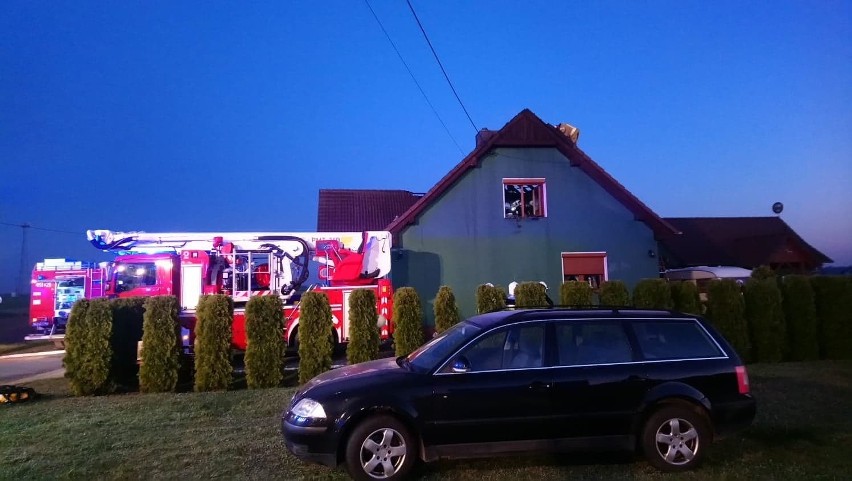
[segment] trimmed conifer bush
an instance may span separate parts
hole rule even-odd
[[[668,282],[664,279],[641,279],[634,288],[633,297],[633,303],[636,308],[645,309],[672,309],[673,306],[671,292]]]
[[[692,282],[674,282],[669,283],[674,309],[681,312],[700,315],[702,311],[698,288],[696,284]]]
[[[112,329],[112,312],[108,299],[96,299],[89,301],[80,301],[74,306],[66,328],[66,353],[63,362],[66,369],[65,377],[69,379],[72,391],[77,396],[104,394],[112,390],[110,379],[112,349],[110,340]]]
[[[815,360],[819,359],[819,349],[817,319],[813,288],[808,278],[800,275],[790,275],[784,277],[781,285],[783,305],[786,323],[788,346],[791,360],[800,361]]]
[[[516,287],[514,292],[515,296],[515,307],[546,307],[549,305],[545,286],[538,282],[521,282]]]
[[[410,287],[404,287],[397,290],[394,294],[394,309],[393,316],[394,332],[393,332],[396,356],[406,356],[423,344],[423,313],[420,299],[416,291]]]
[[[477,312],[479,314],[500,311],[506,307],[506,293],[501,287],[495,286],[491,286],[487,284],[478,285],[476,292]]]
[[[749,327],[753,359],[759,362],[779,362],[783,360],[786,349],[786,335],[780,290],[774,277],[763,278],[753,277],[746,282],[744,290],[745,311],[747,323]]]
[[[707,316],[713,324],[730,343],[745,362],[751,361],[752,352],[748,326],[745,317],[745,305],[740,286],[734,279],[723,279],[711,282],[708,287]]]
[[[606,281],[601,284],[600,293],[600,304],[603,306],[618,307],[626,307],[630,306],[630,293],[625,283],[621,281],[616,280],[612,281]]]
[[[333,319],[328,297],[322,292],[313,291],[305,293],[302,297],[300,305],[299,331],[299,383],[303,384],[318,375],[331,369],[333,346]]]
[[[137,356],[138,342],[142,340],[145,306],[147,297],[116,298],[110,301],[112,312],[112,327],[111,344],[113,352],[111,374],[111,379],[118,384],[133,387],[138,383],[138,373]]]
[[[349,342],[347,348],[347,360],[350,365],[373,360],[378,358],[380,339],[380,329],[378,325],[378,315],[376,309],[376,297],[374,291],[370,289],[355,289],[349,297]]]
[[[196,310],[195,339],[195,382],[194,387],[196,391],[206,391],[227,390],[232,377],[232,370],[230,359],[232,336],[233,308],[233,302],[230,296],[220,295],[202,295],[199,300]]]
[[[176,296],[159,296],[148,298],[145,303],[143,331],[142,339],[143,343],[141,355],[142,363],[139,369],[139,383],[141,392],[169,392],[174,390],[177,383],[180,364],[180,329],[178,317],[178,302]]]
[[[270,388],[279,386],[283,378],[283,368],[286,345],[283,337],[284,323],[282,300],[277,296],[255,296],[250,299],[246,305],[246,324],[247,346],[244,359],[247,384],[250,389]]]
[[[753,279],[758,279],[758,280],[774,278],[776,277],[776,274],[769,266],[764,265],[754,268],[750,276]]]
[[[561,285],[560,292],[560,304],[564,306],[591,306],[593,303],[593,291],[591,287],[587,282],[577,281],[566,281]]]
[[[459,310],[456,301],[453,291],[449,286],[441,286],[436,296],[434,304],[434,309],[436,328],[436,333],[440,334],[459,322],[460,318]]]
[[[820,355],[826,359],[846,359],[852,357],[852,281],[850,277],[832,276],[816,276],[810,279],[815,295],[815,302],[819,331]]]

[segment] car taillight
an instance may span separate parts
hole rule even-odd
[[[738,389],[740,394],[748,394],[750,391],[748,376],[745,366],[738,366],[735,368],[736,372],[738,385]]]

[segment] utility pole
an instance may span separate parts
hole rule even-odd
[[[26,273],[27,239],[27,232],[31,225],[25,222],[20,225],[22,229],[22,236],[20,260],[20,266],[17,280],[12,295],[14,298],[17,294],[17,290],[21,287],[21,295],[26,294],[28,290],[23,284],[26,278],[25,273]]]

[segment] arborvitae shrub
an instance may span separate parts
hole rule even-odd
[[[850,277],[832,276],[814,276],[811,281],[815,296],[815,303],[819,330],[820,352],[822,357],[826,359],[847,359],[852,357],[852,281]]]
[[[69,379],[73,393],[78,396],[83,396],[106,393],[112,390],[110,379],[112,352],[111,342],[112,316],[109,299],[96,299],[88,302],[88,305],[81,301],[72,309],[72,315],[66,327],[66,355],[64,361],[66,369],[65,376]]]
[[[633,299],[634,307],[642,309],[672,309],[673,305],[671,291],[668,282],[664,279],[641,279],[634,288]]]
[[[564,306],[589,306],[593,304],[593,291],[591,287],[587,282],[577,281],[566,281],[561,285],[560,294],[560,304]]]
[[[134,386],[138,381],[137,351],[138,343],[143,337],[143,329],[145,305],[147,297],[116,298],[110,301],[112,312],[112,328],[111,343],[113,352],[111,377],[115,383],[127,386]]]
[[[630,306],[630,294],[628,289],[624,282],[616,280],[612,281],[606,281],[601,284],[600,293],[600,303],[603,306],[618,307],[626,307]]]
[[[761,280],[764,279],[775,278],[776,274],[769,266],[763,265],[753,269],[750,278],[755,279]]]
[[[730,343],[744,361],[750,361],[752,353],[748,327],[745,317],[745,305],[740,286],[734,279],[723,279],[711,282],[708,287],[707,316],[713,324]]]
[[[453,291],[449,286],[441,286],[436,296],[434,304],[434,309],[436,328],[436,333],[440,334],[459,322],[460,318],[459,310],[456,301]]]
[[[379,350],[380,338],[380,329],[378,325],[378,315],[376,309],[376,297],[374,291],[370,289],[355,289],[349,297],[349,342],[347,348],[347,360],[350,365],[377,359]]]
[[[331,369],[333,346],[333,318],[328,298],[323,292],[306,292],[302,297],[299,318],[299,383],[303,384],[318,375]]]
[[[772,277],[765,278],[753,277],[746,282],[744,290],[745,311],[747,323],[749,327],[754,359],[759,362],[779,362],[783,360],[786,348],[786,337],[781,295],[776,279]]]
[[[800,275],[790,275],[784,277],[781,285],[789,351],[791,360],[800,361],[815,360],[819,359],[819,350],[817,316],[813,289],[808,278]]]
[[[177,298],[173,296],[158,296],[149,298],[145,303],[143,333],[142,337],[143,345],[141,355],[142,363],[139,369],[139,383],[141,392],[172,392],[177,384],[180,365],[180,329],[178,315],[179,310]]]
[[[282,302],[278,296],[257,296],[251,298],[246,305],[246,324],[247,346],[244,359],[247,384],[250,389],[278,387],[283,377],[284,354],[286,346],[283,336],[284,323]]]
[[[500,311],[506,307],[506,295],[504,290],[497,286],[493,286],[486,284],[478,285],[476,292],[477,312],[479,314]]]
[[[695,314],[702,314],[702,309],[698,289],[696,284],[692,282],[679,282],[675,281],[670,283],[670,288],[674,309],[681,312]]]
[[[233,302],[230,296],[220,295],[205,295],[200,297],[196,312],[195,339],[195,391],[204,391],[226,390],[230,383],[232,375],[232,368],[230,362],[232,335],[233,309]]]
[[[515,296],[515,306],[520,308],[525,307],[547,307],[549,304],[547,300],[547,295],[545,286],[538,282],[521,282],[516,287],[514,292]]]
[[[393,332],[396,356],[402,356],[407,355],[423,344],[423,315],[420,298],[415,290],[410,287],[404,287],[397,290],[394,295],[394,309],[393,316],[394,332]]]

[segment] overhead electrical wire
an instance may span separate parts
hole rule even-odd
[[[423,26],[412,5],[410,0],[406,0],[408,6],[416,21],[440,68],[452,91],[475,131],[478,132],[479,130],[476,126],[454,87],[427,34]]]
[[[427,95],[419,83],[399,50],[393,41],[377,15],[370,4],[368,0],[364,0],[368,8],[389,42],[392,46],[398,57],[405,67],[410,76],[430,108],[443,127],[446,132],[461,154],[464,155],[465,153],[450,131],[446,124],[438,113],[434,106],[429,99]]]
[[[43,231],[61,233],[78,235],[83,233],[81,232],[75,232],[63,230],[44,228],[31,225],[27,223],[20,223],[18,224],[14,223],[0,222],[0,225],[3,225],[15,227],[25,228]]]

